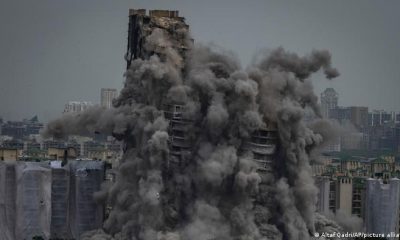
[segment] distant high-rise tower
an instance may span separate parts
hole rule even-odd
[[[102,88],[101,91],[101,106],[107,108],[111,108],[112,106],[112,102],[117,96],[117,91],[116,89],[106,88]]]
[[[170,229],[179,226],[181,221],[187,217],[186,207],[192,196],[183,190],[185,186],[194,184],[181,177],[181,173],[190,169],[196,159],[198,148],[196,136],[199,130],[195,126],[195,119],[189,114],[186,102],[164,97],[163,101],[152,103],[155,107],[163,111],[165,119],[169,122],[168,132],[169,138],[168,144],[169,154],[164,159],[162,171],[164,188],[162,194],[163,203],[168,205],[164,218],[168,220]],[[160,30],[171,43],[171,50],[184,61],[187,56],[186,52],[191,48],[193,42],[187,34],[189,27],[185,22],[183,17],[179,17],[179,11],[159,10],[150,10],[148,15],[146,9],[130,9],[129,16],[128,43],[126,57],[127,69],[138,66],[133,62],[137,59],[146,60],[153,56],[157,56],[162,62],[167,60],[164,43],[160,44],[152,48],[148,48],[150,41]],[[274,177],[275,159],[278,153],[279,137],[276,124],[271,122],[265,122],[265,127],[255,130],[243,141],[237,150],[240,157],[253,160],[254,166],[259,174],[261,182],[258,186],[259,194],[253,194],[252,198],[255,208],[259,209],[274,203],[274,198],[270,195],[264,194],[270,191]],[[229,73],[210,68],[214,73],[216,77],[222,80],[229,77]],[[257,223],[264,224],[266,220],[259,214],[256,218]],[[184,77],[185,74],[185,63],[179,69]]]
[[[322,115],[324,118],[328,118],[330,117],[329,114],[330,110],[333,109],[337,108],[338,104],[338,93],[332,88],[328,88],[322,93],[321,94],[321,105]]]

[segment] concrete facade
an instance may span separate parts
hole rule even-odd
[[[319,177],[315,177],[315,183],[319,191],[318,194],[318,198],[316,210],[321,213],[328,214],[329,212],[329,202],[330,186],[330,182],[329,177],[323,176],[317,176]]]
[[[387,234],[391,232],[398,233],[399,227],[399,215],[400,193],[400,180],[396,178],[391,179],[385,183],[380,179],[371,179],[367,179],[366,188],[366,201],[365,224],[366,231],[370,233],[383,233]]]
[[[344,176],[342,177],[338,177],[336,181],[336,209],[341,211],[350,216],[352,213],[352,184],[352,178]]]

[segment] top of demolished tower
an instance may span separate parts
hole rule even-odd
[[[164,46],[165,42],[159,41],[150,49],[145,46],[148,41],[147,37],[151,35],[154,31],[154,35],[160,34],[165,35],[168,41],[172,43],[172,47],[176,49],[181,56],[183,56],[185,51],[190,48],[191,43],[193,40],[188,37],[189,25],[186,24],[184,18],[179,16],[179,11],[173,10],[151,10],[147,13],[147,9],[129,9],[128,49],[126,57],[128,69],[133,59],[141,58],[142,59],[146,59],[155,53],[159,53],[160,48],[162,49],[167,46]]]
[[[179,11],[175,10],[149,10],[149,16],[152,17],[162,17],[175,18],[179,18]],[[145,9],[129,9],[129,15],[140,15],[147,16],[147,10]]]
[[[149,10],[148,15],[146,9],[129,9],[129,16],[139,16],[150,19],[158,25],[158,27],[168,28],[172,25],[181,24],[183,24],[185,28],[189,28],[189,25],[185,24],[185,18],[179,16],[179,11],[175,10]]]

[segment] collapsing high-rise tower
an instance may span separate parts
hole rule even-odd
[[[146,41],[147,37],[156,29],[162,29],[164,33],[168,34],[168,40],[172,42],[172,46],[184,60],[187,51],[190,47],[192,40],[188,40],[186,35],[190,27],[184,22],[185,18],[179,16],[179,12],[175,10],[174,11],[164,10],[150,10],[148,16],[145,9],[130,9],[129,14],[129,20],[128,41],[126,57],[127,65],[128,70],[134,59],[147,59],[154,55],[156,55],[162,59],[166,56],[162,55],[162,50],[158,51],[150,50],[146,48],[148,43]],[[162,96],[164,102],[156,104],[158,109],[163,109],[165,118],[169,120],[169,128],[168,132],[170,136],[169,143],[170,151],[170,155],[165,165],[166,169],[179,167],[183,167],[191,154],[191,145],[188,137],[188,133],[192,120],[184,116],[185,108],[182,102],[171,102],[166,100],[166,96]],[[161,41],[156,48],[166,48]],[[183,66],[181,69],[183,75]]]
[[[331,136],[329,123],[320,119],[308,126],[303,120],[304,114],[311,111],[316,117],[320,116],[317,98],[313,92],[309,76],[322,68],[328,79],[338,76],[338,71],[331,66],[330,52],[326,51],[314,51],[303,58],[279,48],[262,56],[244,71],[234,53],[209,45],[193,44],[187,25],[177,11],[160,11],[130,10],[129,25],[126,79],[122,90],[110,109],[94,108],[73,118],[67,116],[48,124],[45,135],[62,137],[72,134],[87,134],[95,130],[115,137],[124,142],[124,154],[120,162],[115,182],[96,196],[101,200],[107,200],[112,210],[103,225],[103,230],[87,233],[88,239],[99,239],[98,235],[112,236],[116,239],[165,240],[206,240],[217,239],[221,240],[308,239],[316,230],[322,232],[325,225],[331,224],[315,214],[315,203],[317,192],[312,175],[310,163],[317,154],[316,147]]]
[[[185,60],[185,53],[190,47],[183,35],[180,35],[179,32],[188,30],[189,26],[184,22],[184,18],[179,16],[179,11],[159,10],[150,10],[148,16],[145,9],[130,9],[129,14],[129,18],[128,41],[126,57],[127,65],[128,70],[133,60],[138,58],[147,59],[155,53],[146,51],[146,37],[149,36],[154,28],[161,28],[166,30],[169,35],[169,39],[174,41],[174,46]],[[171,104],[167,103],[160,107],[164,110],[165,118],[171,121],[169,130],[170,136],[170,158],[171,162],[176,163],[181,162],[176,159],[181,159],[191,153],[189,144],[189,140],[185,136],[185,130],[190,123],[190,119],[185,119],[184,106],[177,103]],[[243,145],[242,152],[251,152],[253,156],[254,160],[257,164],[260,173],[271,173],[273,170],[273,157],[276,151],[277,139],[277,134],[276,127],[272,125],[255,131],[250,139]]]
[[[174,41],[174,46],[185,60],[185,53],[191,47],[183,36],[178,33],[189,30],[189,26],[184,22],[184,18],[179,16],[179,11],[159,10],[150,10],[148,16],[145,9],[130,9],[129,16],[128,43],[126,57],[128,70],[133,60],[138,58],[147,59],[155,53],[146,51],[146,37],[149,36],[154,28],[161,28],[166,30],[169,35],[169,39]],[[243,145],[242,152],[251,152],[261,174],[273,172],[273,157],[276,151],[278,134],[275,126],[271,123],[269,126],[255,131],[250,139]],[[181,159],[190,154],[189,140],[185,136],[185,130],[190,123],[190,119],[185,119],[184,106],[177,103],[171,104],[166,103],[160,106],[164,111],[165,118],[171,121],[169,130],[170,136],[170,160],[175,163],[179,162],[177,158]]]
[[[188,40],[184,33],[188,31],[189,27],[185,22],[183,17],[179,17],[179,12],[175,10],[171,11],[167,10],[150,10],[148,16],[145,9],[130,9],[129,14],[129,19],[128,40],[126,58],[128,70],[135,59],[146,59],[155,54],[161,58],[165,57],[159,52],[149,51],[145,48],[147,44],[146,39],[157,28],[161,28],[168,34],[168,38],[173,44],[173,48],[181,55],[182,59],[186,59],[187,50],[191,48],[193,42],[192,38]],[[169,138],[169,155],[165,164],[164,173],[167,188],[166,191],[172,191],[167,187],[174,188],[178,183],[168,182],[168,179],[173,179],[170,175],[175,175],[184,170],[193,156],[193,127],[192,129],[193,120],[185,114],[185,105],[181,102],[172,102],[164,101],[157,107],[163,110],[165,119],[169,120],[169,126],[168,130]],[[260,185],[261,191],[274,177],[274,158],[276,158],[278,138],[276,125],[271,123],[264,127],[254,131],[251,136],[244,140],[238,153],[243,156],[246,155],[252,158],[262,179]],[[265,197],[260,197],[254,196],[254,200],[256,204],[260,201],[261,204],[271,204],[270,200],[266,200]],[[184,204],[184,199],[175,199],[177,211],[179,211],[179,204]],[[226,77],[224,72],[220,72],[215,67],[215,74],[221,78]],[[183,67],[181,74],[185,74],[185,67]],[[175,191],[173,195],[181,195]],[[161,42],[159,47],[163,47]],[[185,198],[189,196],[179,196]]]

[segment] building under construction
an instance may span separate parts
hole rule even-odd
[[[29,239],[74,239],[79,240],[82,233],[102,226],[104,209],[102,205],[95,202],[92,195],[100,190],[100,186],[104,179],[104,163],[100,161],[70,161],[66,164],[58,160],[53,161],[35,162],[12,162],[0,161],[0,231],[2,240]]]

